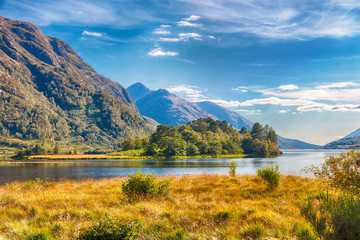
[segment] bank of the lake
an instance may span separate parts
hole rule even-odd
[[[205,158],[242,158],[247,156],[243,154],[230,154],[208,155],[185,156],[173,156],[169,157],[161,156],[155,156],[131,155],[111,154],[78,154],[74,155],[36,155],[26,156],[22,159],[29,160],[84,160],[107,159],[182,159]]]
[[[9,239],[25,239],[32,236],[41,235],[51,239],[75,239],[81,230],[97,223],[107,215],[115,219],[131,219],[140,224],[141,239],[179,239],[175,236],[182,236],[186,239],[223,239],[260,238],[295,238],[305,231],[311,231],[311,227],[300,214],[299,206],[309,194],[317,192],[324,187],[318,180],[296,176],[281,176],[281,184],[277,189],[269,190],[266,185],[259,177],[242,175],[231,178],[226,175],[198,175],[194,176],[164,176],[159,178],[171,181],[169,196],[130,203],[123,193],[121,188],[124,178],[116,178],[97,181],[89,180],[78,182],[67,180],[56,183],[36,182],[17,182],[0,186],[0,238]]]

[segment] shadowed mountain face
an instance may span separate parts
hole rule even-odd
[[[148,94],[152,92],[152,90],[151,90],[142,84],[143,83],[138,82],[128,87],[127,90],[133,100],[133,101],[137,102],[136,101],[142,98]]]
[[[360,128],[356,130],[349,134],[344,137],[345,138],[349,138],[360,137]]]
[[[218,119],[216,117],[208,113],[202,109],[194,103],[190,102],[178,97],[167,90],[163,89],[159,89],[150,93],[146,95],[142,98],[136,101],[136,104],[141,114],[151,118],[162,124],[176,126],[181,124],[185,124],[191,121],[201,118],[205,118],[210,117],[214,119]]]
[[[243,126],[244,127],[248,129],[251,129],[253,122],[245,118],[236,112],[230,110],[220,106],[212,102],[208,101],[204,101],[202,102],[197,102],[196,104],[202,108],[202,109],[211,114],[215,116],[219,119],[221,120],[225,120],[235,128],[240,130]]]
[[[321,146],[304,142],[296,139],[291,139],[282,137],[278,135],[278,147],[281,149],[317,149],[321,147]]]
[[[88,64],[82,60],[68,44],[57,38],[46,36],[39,28],[32,24],[0,17],[0,132],[3,137],[14,137],[22,139],[68,139],[76,141],[92,143],[107,143],[111,144],[122,139],[127,135],[141,135],[148,134],[150,130],[140,115],[128,92],[119,84],[99,74]]]
[[[358,129],[340,139],[329,143],[323,146],[322,148],[327,149],[355,149],[360,147],[360,129]]]

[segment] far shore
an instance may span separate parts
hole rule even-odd
[[[170,157],[158,156],[152,157],[154,156],[142,156],[122,155],[100,154],[85,154],[67,155],[64,154],[60,155],[39,155],[25,156],[24,159],[27,160],[84,160],[107,159],[178,159],[201,158],[243,158],[247,156],[243,154],[232,154],[212,155],[207,155],[185,156],[174,156]]]

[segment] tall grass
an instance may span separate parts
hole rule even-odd
[[[300,215],[299,205],[309,192],[317,192],[323,188],[323,184],[317,180],[292,176],[281,176],[281,186],[274,191],[269,192],[267,188],[257,176],[237,176],[233,178],[228,176],[214,175],[198,175],[196,176],[168,177],[158,177],[157,180],[166,180],[171,182],[171,188],[166,197],[145,198],[138,201],[128,201],[128,197],[122,189],[123,184],[130,178],[119,178],[107,180],[65,181],[57,183],[49,183],[41,181],[17,182],[6,185],[0,185],[0,239],[31,239],[35,237],[48,240],[59,239],[64,240],[75,239],[82,235],[90,227],[97,227],[107,214],[111,219],[122,222],[127,219],[138,223],[139,239],[223,239],[262,238],[296,238],[300,236],[306,236],[307,221]]]

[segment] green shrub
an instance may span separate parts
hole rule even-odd
[[[265,229],[263,225],[262,224],[254,223],[255,224],[248,225],[245,229],[242,234],[242,238],[249,239],[258,240],[256,239],[261,239],[263,238],[265,233]]]
[[[309,167],[304,169],[305,172],[309,172],[313,173],[316,177],[324,180],[328,182],[332,186],[352,193],[359,194],[360,192],[360,152],[353,150],[347,151],[349,152],[333,155],[327,155],[324,163],[319,167],[315,166]]]
[[[129,222],[123,222],[111,219],[106,217],[104,221],[100,221],[100,223],[87,229],[80,233],[78,240],[129,240],[136,239],[139,233],[138,226],[136,223],[128,221]]]
[[[129,179],[122,183],[122,189],[124,193],[130,200],[134,200],[142,198],[159,196],[161,195],[165,195],[169,192],[169,188],[170,182],[167,180],[158,180],[153,173],[149,174],[144,174],[140,171],[129,175]]]
[[[275,187],[279,185],[280,181],[280,172],[278,171],[279,167],[280,166],[277,165],[273,166],[266,166],[262,168],[257,170],[257,175],[263,179],[264,181],[268,182],[269,187]]]
[[[301,214],[311,223],[318,234],[320,236],[324,239],[360,239],[360,200],[358,196],[345,195],[341,195],[338,197],[333,197],[328,193],[321,193],[315,198],[308,198],[301,207]]]
[[[298,239],[301,240],[317,240],[318,238],[311,225],[308,225],[301,222],[297,222],[299,223],[295,223],[294,228],[294,232],[295,232]]]
[[[26,240],[46,240],[50,239],[49,235],[47,233],[43,233],[44,232],[40,233],[35,233],[31,234],[26,237]]]
[[[236,173],[236,167],[239,165],[234,161],[232,161],[229,166],[229,173],[231,177],[234,177]]]

